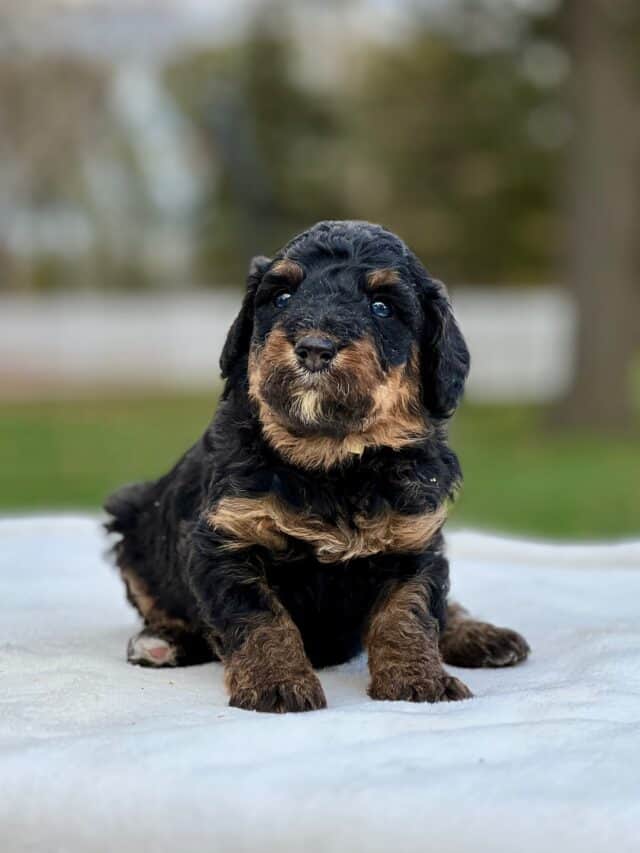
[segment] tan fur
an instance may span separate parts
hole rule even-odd
[[[137,609],[147,625],[156,629],[164,628],[184,630],[188,629],[187,623],[183,620],[171,616],[158,606],[157,602],[150,593],[145,583],[130,568],[121,568],[120,572],[126,588],[128,599]]]
[[[343,463],[353,456],[361,456],[368,447],[380,447],[385,446],[397,450],[415,443],[425,436],[416,421],[410,415],[395,422],[388,420],[367,426],[361,431],[351,433],[345,437],[323,436],[296,436],[285,427],[275,416],[268,406],[260,405],[260,415],[265,436],[271,445],[292,463],[304,468],[328,470]]]
[[[300,265],[290,259],[286,258],[278,261],[272,266],[270,272],[274,274],[282,276],[288,279],[293,284],[298,284],[304,279],[304,271]]]
[[[371,677],[369,695],[375,699],[421,701],[434,702],[468,698],[471,694],[464,684],[444,671],[438,647],[438,625],[429,612],[428,589],[423,582],[416,580],[398,584],[383,598],[372,617],[366,639]]]
[[[398,284],[401,280],[400,275],[397,270],[389,268],[384,268],[371,271],[367,276],[367,282],[370,288],[374,289],[389,285]]]
[[[370,393],[372,398],[371,412],[358,429],[343,437],[323,435],[299,435],[292,432],[264,400],[261,390],[262,383],[277,366],[285,366],[297,373],[299,369],[293,348],[282,330],[275,328],[261,351],[251,351],[249,362],[249,390],[251,398],[257,403],[264,434],[268,442],[290,462],[305,468],[327,470],[344,462],[354,455],[361,456],[367,447],[386,446],[397,450],[421,440],[427,433],[429,428],[420,409],[417,357],[415,352],[408,365],[393,368],[385,375],[381,369],[373,342],[365,338],[341,349],[334,360],[334,372],[320,381],[341,382],[339,377],[352,376],[364,393]],[[322,384],[310,388],[303,386],[292,388],[292,397],[295,401],[294,411],[304,424],[311,425],[319,419],[323,401]],[[305,378],[300,373],[300,383]]]
[[[305,653],[300,632],[287,614],[282,610],[278,615],[261,619],[249,632],[242,646],[225,659],[225,683],[230,694],[230,704],[242,708],[277,712],[316,709],[326,707],[326,700],[320,683],[313,671]]]
[[[271,510],[271,505],[276,503],[274,498],[261,498],[223,497],[207,516],[207,520],[213,529],[233,538],[224,546],[232,550],[259,545],[271,551],[282,551],[286,549],[286,538],[280,531],[274,519],[276,509]]]
[[[249,374],[251,392],[255,396],[259,394],[259,387],[263,380],[275,367],[284,366],[297,370],[300,368],[292,345],[281,328],[274,328],[270,333],[264,346],[258,351],[252,350],[249,357],[250,376]]]
[[[417,356],[413,353],[408,366],[393,368],[387,375],[384,381],[373,391],[374,407],[371,420],[380,428],[385,427],[398,430],[405,434],[424,436],[428,428],[419,407],[420,395],[418,380]]]
[[[272,551],[284,551],[287,547],[287,537],[311,544],[319,562],[333,563],[385,552],[401,553],[422,551],[444,523],[447,510],[446,505],[440,506],[435,512],[416,515],[407,515],[390,511],[371,517],[357,514],[350,525],[344,520],[333,526],[316,516],[294,511],[271,495],[261,498],[223,497],[207,518],[213,528],[231,537],[227,546],[230,550],[260,545]]]

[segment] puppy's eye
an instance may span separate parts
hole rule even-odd
[[[371,310],[373,314],[377,317],[382,318],[387,318],[391,316],[393,312],[391,306],[387,303],[380,300],[375,300],[371,305]]]
[[[291,293],[284,291],[282,291],[275,296],[273,300],[274,306],[278,309],[283,309],[291,297]]]

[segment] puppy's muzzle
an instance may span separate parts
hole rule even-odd
[[[329,339],[320,335],[306,335],[297,342],[294,350],[299,363],[303,367],[310,372],[317,372],[328,368],[337,353],[337,346]]]

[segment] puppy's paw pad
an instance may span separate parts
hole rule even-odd
[[[157,667],[176,666],[176,647],[165,639],[145,630],[129,640],[127,651],[127,659],[129,663],[142,666]]]
[[[326,707],[326,700],[323,689],[317,677],[313,672],[303,676],[286,680],[269,685],[252,688],[241,688],[232,693],[229,703],[232,707],[271,713],[300,712],[322,709]]]

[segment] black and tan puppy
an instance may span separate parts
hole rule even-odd
[[[153,666],[187,665],[217,658],[223,660],[231,706],[264,711],[301,711],[325,707],[324,692],[312,668],[345,662],[366,647],[371,675],[369,694],[373,699],[425,701],[458,700],[471,696],[465,684],[445,671],[442,662],[471,667],[511,665],[527,657],[527,644],[517,633],[472,620],[459,606],[447,605],[449,582],[441,529],[461,475],[457,459],[447,444],[447,424],[461,397],[470,359],[443,285],[433,279],[401,240],[381,227],[363,222],[322,222],[291,241],[273,260],[258,258],[253,262],[242,307],[230,331],[220,360],[225,389],[214,422],[168,474],[157,481],[123,488],[106,501],[110,530],[122,535],[114,549],[129,599],[144,619],[145,627],[129,644],[129,662]]]

